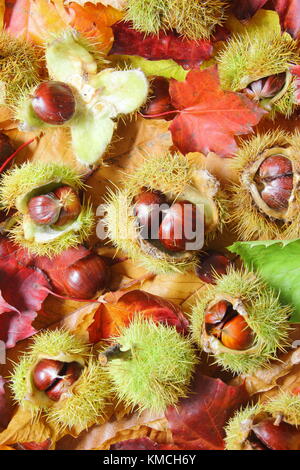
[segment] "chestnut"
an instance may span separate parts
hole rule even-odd
[[[94,253],[78,260],[67,268],[64,274],[64,289],[67,295],[68,295],[82,299],[89,299],[95,296],[97,292],[105,288],[110,280],[110,270],[103,258]]]
[[[53,401],[59,401],[62,395],[68,391],[68,388],[76,382],[80,376],[82,369],[81,365],[76,362],[72,362],[65,364],[62,376],[48,389],[46,391],[47,396]]]
[[[45,81],[38,86],[35,90],[32,99],[32,106],[36,115],[44,122],[53,125],[61,125],[72,118],[75,112],[76,103],[74,95],[71,88],[65,83],[57,81]]]
[[[177,201],[171,205],[171,207],[164,212],[164,217],[159,229],[159,239],[164,248],[170,251],[178,252],[186,250],[187,243],[192,243],[196,240],[192,236],[188,239],[188,235],[195,235],[197,218],[199,215],[195,205],[188,201]]]
[[[49,359],[43,359],[36,365],[33,371],[33,380],[34,384],[38,390],[43,391],[47,389],[52,385],[54,381],[56,381],[62,370],[64,366],[64,363],[60,361]]]
[[[58,219],[61,209],[59,201],[52,192],[48,194],[42,195],[31,198],[28,204],[28,209],[30,217],[36,224],[45,225],[50,225],[55,223]]]
[[[287,157],[280,155],[274,155],[269,157],[268,157],[263,161],[258,170],[256,177],[256,181],[260,190],[260,194],[263,200],[270,208],[279,210],[287,208],[293,187],[293,170],[291,161]]]
[[[0,165],[4,163],[8,157],[14,153],[14,148],[9,137],[5,134],[0,132]]]
[[[157,238],[159,227],[162,220],[163,214],[161,206],[166,204],[166,198],[164,194],[159,191],[152,190],[147,190],[147,188],[142,188],[142,191],[134,199],[134,213],[137,219],[138,223],[141,228],[141,236],[146,239]]]
[[[60,361],[49,359],[42,359],[35,367],[33,371],[33,382],[37,389],[45,392],[48,397],[53,401],[59,401],[59,400],[63,393],[67,392],[68,388],[79,378],[82,370],[82,366],[76,362],[65,363]]]
[[[245,350],[251,347],[253,343],[253,333],[243,316],[238,314],[226,323],[222,329],[221,336],[221,343],[228,348],[236,350]]]
[[[216,283],[216,275],[222,275],[226,274],[228,269],[231,264],[231,260],[223,253],[212,250],[203,255],[199,258],[199,264],[196,268],[195,272],[198,277],[205,283],[214,284]]]
[[[77,193],[74,189],[69,186],[64,185],[53,191],[55,196],[58,200],[61,208],[58,219],[55,223],[55,226],[62,226],[75,220],[79,215],[81,211],[81,205],[79,197]]]

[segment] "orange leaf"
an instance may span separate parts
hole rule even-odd
[[[113,40],[113,35],[111,25],[120,20],[123,16],[121,12],[110,7],[106,7],[102,5],[98,5],[86,4],[84,7],[76,3],[72,2],[69,9],[72,14],[72,18],[70,25],[87,37],[95,39],[99,48],[99,50],[107,52],[111,47]]]
[[[256,125],[266,112],[243,95],[239,93],[224,91],[220,88],[218,75],[216,66],[203,70],[194,70],[190,72],[184,82],[178,82],[172,78],[170,86],[170,93],[173,105],[179,112],[170,126],[174,143],[182,153],[199,152],[206,154],[212,151],[222,156],[230,156],[236,152],[237,148],[234,136],[252,132],[252,126]]]

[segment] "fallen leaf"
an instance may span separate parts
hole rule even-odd
[[[177,331],[181,333],[187,333],[188,322],[181,312],[180,308],[168,301],[162,298],[145,292],[141,290],[133,290],[123,294],[116,302],[109,302],[101,304],[95,313],[93,322],[88,329],[90,342],[95,343],[109,338],[118,334],[120,327],[127,326],[135,315],[138,314],[146,318],[151,318],[158,322],[166,323],[176,327]]]
[[[299,0],[273,0],[275,8],[279,15],[282,29],[286,31],[290,34],[295,38],[299,38],[300,34],[300,4]]]
[[[227,385],[219,379],[216,379],[198,374],[197,373],[192,390],[188,398],[183,399],[178,403],[176,407],[169,407],[166,413],[166,417],[173,435],[174,444],[178,446],[181,450],[224,450],[224,426],[236,410],[247,400],[248,396],[243,386],[237,387]]]
[[[110,6],[119,10],[123,10],[126,5],[126,0],[74,0],[73,3],[76,3],[83,6],[88,3],[94,4],[97,5],[101,4],[105,6]],[[63,3],[67,4],[72,3],[72,1],[66,1]]]
[[[142,56],[147,59],[156,60],[161,60],[172,59],[186,68],[194,68],[199,67],[202,62],[209,59],[212,55],[213,51],[213,43],[209,40],[189,40],[182,37],[172,31],[165,32],[161,31],[158,35],[152,34],[147,35],[132,28],[130,23],[122,21],[113,25],[114,39],[113,45],[110,54]]]
[[[172,122],[170,128],[174,143],[182,153],[195,152],[209,153],[214,152],[222,156],[232,156],[238,148],[233,136],[252,132],[252,126],[256,125],[266,112],[251,101],[242,94],[221,90],[216,66],[201,71],[191,70],[184,82],[170,81],[170,93],[173,105],[179,113]]]
[[[155,442],[147,437],[143,438],[131,439],[124,441],[122,441],[112,445],[109,450],[160,450],[160,446]]]
[[[37,314],[48,294],[46,289],[49,288],[49,284],[44,274],[33,269],[22,265],[12,255],[8,258],[5,256],[0,258],[0,339],[6,343],[7,348],[14,347],[17,342],[34,334],[35,330],[32,326],[32,321],[36,318]]]
[[[5,385],[5,381],[1,375],[0,377],[0,429],[5,428],[6,428],[11,418],[11,409],[8,404],[5,390],[4,385]]]

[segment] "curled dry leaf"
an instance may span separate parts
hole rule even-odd
[[[256,125],[266,112],[241,94],[221,90],[217,70],[215,66],[204,70],[194,70],[189,72],[185,81],[181,82],[172,79],[170,85],[170,93],[173,106],[180,112],[172,122],[170,129],[174,143],[182,153],[195,152],[209,153],[214,152],[221,156],[232,156],[238,148],[234,136],[252,132],[252,126]]]
[[[197,374],[190,394],[188,398],[182,399],[176,407],[171,407],[167,410],[166,415],[173,437],[174,444],[181,449],[188,450],[224,450],[224,426],[237,409],[246,402],[248,395],[243,385],[236,387],[226,384],[220,380]]]

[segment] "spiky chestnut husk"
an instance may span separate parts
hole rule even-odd
[[[15,224],[9,229],[8,234],[12,238],[20,245],[28,249],[31,253],[39,255],[54,256],[66,249],[81,243],[86,240],[91,233],[94,223],[94,218],[93,211],[89,204],[83,204],[82,209],[76,220],[71,222],[63,227],[56,228],[49,226],[41,226],[33,222],[30,217],[28,211],[28,200],[34,196],[50,192],[56,188],[65,185],[72,187],[76,192],[85,187],[79,176],[72,169],[66,166],[55,164],[47,164],[40,162],[35,163],[27,162],[21,166],[13,169],[5,174],[1,179],[0,196],[1,204],[8,210],[15,206],[18,211],[15,220]]]
[[[187,395],[188,389],[197,360],[190,340],[180,335],[175,328],[138,317],[136,317],[129,326],[121,329],[116,341],[121,350],[118,357],[109,358],[106,366],[108,374],[112,382],[112,387],[120,401],[124,402],[129,407],[137,407],[140,412],[147,410],[156,413],[165,411],[167,406],[176,404],[178,399]]]
[[[63,330],[47,331],[35,336],[33,343],[28,351],[23,356],[15,367],[11,376],[10,385],[14,398],[21,407],[31,410],[33,420],[43,413],[49,422],[56,424],[60,430],[71,429],[82,430],[99,421],[104,416],[106,403],[110,394],[110,389],[107,377],[103,369],[91,356],[91,348],[81,340],[68,332]],[[48,398],[46,394],[35,387],[32,374],[35,367],[43,359],[52,359],[69,363],[75,361],[83,367],[81,375],[75,383],[69,387],[68,392],[62,396],[58,402],[54,402]]]
[[[238,177],[240,183],[229,186],[228,222],[232,222],[234,229],[241,240],[278,239],[292,239],[300,237],[300,198],[299,191],[300,165],[300,132],[289,133],[279,130],[275,130],[250,138],[242,143],[236,157],[232,160],[231,165]],[[293,189],[288,202],[288,208],[277,210],[272,209],[262,200],[257,189],[254,179],[260,164],[268,157],[277,154],[287,157],[291,162],[293,169]]]
[[[147,98],[149,87],[148,81],[142,70],[118,70],[103,67],[107,62],[96,53],[94,45],[87,40],[82,38],[79,33],[73,30],[66,30],[47,45],[46,50],[46,63],[50,78],[55,81],[62,82],[70,87],[76,103],[75,112],[71,118],[59,126],[70,127],[72,146],[76,157],[80,163],[87,166],[92,165],[101,160],[112,138],[116,125],[116,119],[124,115],[134,113],[144,104]],[[41,128],[46,130],[54,126],[42,121],[36,114],[33,109],[31,96],[35,94],[36,88],[33,88],[30,94],[24,94],[16,111],[16,117],[20,122],[20,130],[33,130]],[[88,140],[89,145],[85,145]]]
[[[126,20],[132,21],[134,29],[147,33],[157,33],[162,29],[175,29],[180,34],[190,39],[196,40],[210,37],[216,26],[223,24],[226,18],[226,7],[228,2],[217,0],[207,0],[203,1],[197,0],[192,1],[188,0],[128,0],[127,7]]]
[[[293,426],[298,427],[300,426],[300,401],[299,396],[286,392],[280,392],[279,394],[269,401],[264,403],[259,403],[255,405],[247,407],[235,413],[235,414],[228,423],[225,429],[226,434],[225,441],[227,450],[246,450],[248,446],[247,443],[247,439],[251,431],[253,425],[262,420],[268,418],[274,418],[274,422],[283,421]]]
[[[17,104],[21,95],[29,90],[39,82],[39,59],[35,49],[31,44],[26,41],[14,38],[4,31],[0,32],[0,82],[1,88],[0,99],[0,103],[13,107]]]
[[[273,31],[269,33],[257,29],[252,34],[236,35],[231,39],[217,57],[220,80],[221,85],[225,90],[239,91],[244,90],[249,84],[265,77],[286,73],[286,79],[284,87],[277,92],[272,98],[262,100],[261,103],[267,110],[272,110],[273,116],[275,111],[281,112],[287,116],[291,115],[296,105],[296,101],[294,97],[294,80],[289,72],[290,65],[299,63],[299,55],[297,49],[297,44],[288,33],[281,34]]]
[[[158,274],[182,272],[195,268],[197,261],[195,252],[189,251],[175,253],[164,250],[162,246],[156,245],[142,238],[134,215],[133,204],[135,197],[139,195],[142,187],[152,190],[157,190],[166,195],[170,201],[177,200],[188,201],[195,204],[204,205],[205,219],[206,239],[213,237],[217,232],[222,230],[224,216],[223,209],[223,195],[218,182],[204,167],[191,157],[190,160],[179,154],[166,154],[158,157],[149,157],[140,167],[135,169],[133,173],[127,175],[125,179],[124,188],[108,195],[105,209],[106,213],[104,221],[107,227],[107,235],[116,247],[129,255],[128,256],[151,272]]]
[[[247,271],[239,271],[231,267],[226,275],[217,278],[216,286],[208,286],[206,290],[197,301],[193,307],[191,315],[191,324],[192,338],[200,348],[214,356],[215,362],[225,369],[238,374],[246,374],[254,371],[259,367],[265,366],[270,360],[276,358],[277,350],[283,350],[288,344],[289,327],[288,320],[289,316],[292,312],[292,308],[279,304],[278,295],[256,275]],[[236,312],[242,316],[253,333],[253,343],[247,350],[235,350],[225,347],[220,340],[206,331],[205,315],[208,307],[215,305],[221,300],[225,300],[231,304]]]

